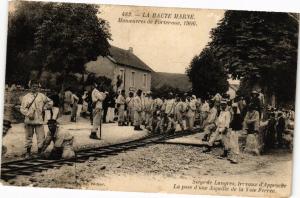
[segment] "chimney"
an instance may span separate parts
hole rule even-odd
[[[128,51],[131,53],[133,53],[133,47],[129,47]]]

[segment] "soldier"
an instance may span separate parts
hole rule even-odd
[[[193,95],[192,98],[189,98],[187,104],[188,104],[187,113],[187,126],[188,130],[193,130],[194,126],[195,119],[196,105],[196,96]]]
[[[114,123],[115,113],[115,105],[116,107],[115,100],[115,93],[111,92],[110,92],[108,96],[108,109],[106,119],[106,121],[110,123]]]
[[[8,120],[3,120],[3,134],[2,138],[4,138],[7,134],[11,127],[11,122]],[[2,155],[5,155],[7,151],[7,150],[6,146],[2,145]]]
[[[246,114],[245,119],[244,117],[245,127],[246,129],[249,134],[258,133],[259,129],[259,113],[256,109],[256,107],[252,104],[250,104],[248,108],[248,112]]]
[[[155,112],[160,113],[163,103],[163,100],[158,97],[157,96],[154,100],[154,111],[157,111]]]
[[[140,126],[141,125],[142,115],[142,110],[143,110],[141,98],[142,92],[142,90],[138,89],[140,90],[137,90],[136,96],[134,98],[134,109],[133,107],[134,113],[134,130],[138,130],[138,131],[142,130]]]
[[[152,97],[150,92],[148,92],[145,98],[144,108],[145,114],[145,127],[149,127],[147,126],[151,125],[151,121],[154,109],[154,106]]]
[[[99,139],[99,137],[97,137],[97,131],[100,126],[101,128],[102,117],[102,113],[103,109],[102,104],[103,101],[106,97],[107,93],[105,92],[103,92],[103,90],[99,84],[94,88],[91,95],[94,109],[93,110],[93,125],[90,136],[91,139]]]
[[[178,98],[177,104],[176,104],[175,108],[175,112],[176,120],[180,126],[180,127],[183,132],[184,128],[184,125],[183,120],[185,119],[187,108],[187,104],[184,102],[182,102],[186,100],[185,99],[183,96],[182,98]]]
[[[43,143],[42,150],[43,154],[46,158],[53,159],[59,159],[61,158],[65,159],[69,159],[75,157],[75,153],[73,147],[73,141],[74,137],[69,133],[65,131],[62,131],[59,129],[57,121],[53,119],[49,119],[47,123],[49,131],[48,132],[44,142]],[[45,151],[50,144],[52,141],[54,144],[53,148],[50,153],[49,155],[45,154]]]
[[[164,113],[166,113],[168,116],[173,115],[174,115],[175,111],[175,99],[173,97],[173,93],[169,93],[167,100],[165,101],[163,105]]]
[[[250,105],[252,105],[254,109],[255,110],[259,112],[259,118],[261,119],[262,108],[260,99],[259,98],[259,94],[258,92],[254,90],[253,92],[252,90],[250,101]]]
[[[221,100],[220,107],[221,109],[219,117],[217,119],[216,124],[217,128],[216,129],[212,134],[207,144],[208,146],[208,148],[203,152],[207,152],[211,151],[211,149],[215,141],[221,139],[221,141],[223,145],[224,151],[222,156],[220,157],[227,157],[228,153],[228,147],[226,135],[228,129],[230,124],[230,113],[231,112],[227,111],[227,101],[223,100]]]
[[[141,112],[141,124],[144,125],[145,125],[145,101],[146,93],[142,91],[141,100],[142,111]]]
[[[265,128],[264,139],[264,150],[266,153],[269,149],[274,148],[275,144],[276,126],[276,121],[274,112],[269,112],[268,115],[268,122],[266,130]]]
[[[158,133],[160,132],[159,127],[160,129],[160,125],[161,119],[158,113],[157,112],[153,112],[152,119],[151,118],[151,123],[148,127],[147,129],[153,133]]]
[[[203,126],[204,123],[203,123],[207,118],[209,113],[210,107],[210,106],[205,99],[201,107],[201,111],[200,115],[201,121],[200,126]]]
[[[204,135],[202,140],[205,141],[209,140],[210,136],[212,133],[212,132],[216,130],[216,123],[215,123],[217,119],[217,115],[218,113],[214,102],[212,99],[209,104],[210,109],[207,117],[204,121],[202,126],[204,130]]]
[[[165,112],[160,122],[160,133],[174,133],[176,129],[176,121],[175,123],[173,115],[169,115],[169,117]]]
[[[126,120],[128,125],[134,126],[133,125],[134,117],[134,100],[133,96],[134,96],[133,92],[129,92],[129,96],[126,98],[127,110],[127,118]]]
[[[77,113],[78,105],[79,97],[73,92],[71,95],[71,105],[70,103],[71,109],[71,117],[70,121],[72,122],[76,122],[77,118]]]
[[[126,98],[125,94],[125,90],[122,90],[118,97],[117,98],[116,102],[118,109],[118,126],[124,126],[125,124],[125,115],[124,117],[125,111],[125,107],[126,101],[125,96]]]
[[[70,114],[71,110],[72,96],[71,88],[70,87],[66,89],[64,95],[64,114],[66,115]]]
[[[230,143],[229,147],[229,151],[228,156],[229,156],[228,160],[230,160],[232,164],[233,163],[238,163],[239,149],[239,145],[238,141],[239,133],[242,129],[243,127],[241,114],[239,108],[238,110],[238,105],[237,103],[233,103],[232,106],[232,111],[233,111],[231,115],[232,116],[230,126],[231,130],[227,133],[227,137]]]
[[[246,103],[243,96],[238,96],[237,101],[238,99],[237,104],[238,102],[238,107],[241,113],[242,118],[244,118],[244,117],[246,113]]]
[[[276,128],[277,135],[276,133],[278,147],[281,148],[283,143],[283,135],[285,130],[286,122],[283,116],[283,112],[282,114],[281,110],[278,114],[278,118]]]
[[[216,94],[215,95],[212,99],[217,107],[218,107],[222,99],[222,96],[218,93]]]
[[[259,133],[259,129],[260,123],[259,113],[256,109],[256,108],[254,104],[250,104],[248,107],[248,111],[246,114],[245,119],[244,117],[245,129],[246,129],[248,134],[247,134],[245,150],[247,152],[254,153],[258,155],[260,154],[262,141],[262,134]]]
[[[60,103],[59,91],[57,87],[53,92],[51,96],[49,97],[53,102],[53,106],[51,111],[52,113],[51,112],[51,117],[49,118],[56,119],[58,118]]]
[[[42,93],[38,92],[39,84],[37,81],[32,80],[30,84],[31,91],[22,98],[20,110],[21,112],[25,117],[24,123],[25,125],[25,148],[26,150],[25,157],[28,158],[31,156],[31,151],[33,134],[36,133],[37,140],[38,152],[39,154],[41,151],[41,147],[42,147],[45,136],[45,134],[43,124],[43,111],[47,108],[51,108],[53,104],[52,100]]]

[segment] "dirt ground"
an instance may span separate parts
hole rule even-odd
[[[258,156],[242,153],[240,155],[239,164],[232,164],[225,159],[218,159],[219,154],[222,152],[220,148],[216,148],[210,153],[203,153],[203,148],[191,146],[175,145],[158,144],[142,148],[99,159],[91,158],[86,162],[49,170],[29,176],[20,176],[8,182],[9,185],[26,186],[75,188],[126,191],[163,192],[198,194],[237,194],[224,191],[226,186],[210,190],[201,189],[197,191],[189,189],[175,189],[175,184],[187,185],[204,180],[222,181],[232,182],[250,182],[256,183],[265,182],[270,182],[288,184],[285,188],[279,189],[269,194],[265,192],[256,195],[289,196],[292,165],[292,154],[285,150],[274,150],[270,154]],[[248,192],[244,192],[245,195],[252,195]]]
[[[148,133],[146,130],[142,131],[134,131],[133,127],[127,126],[119,127],[116,123],[102,124],[102,140],[94,140],[89,138],[90,132],[92,128],[90,122],[86,119],[80,117],[76,123],[69,122],[70,116],[61,116],[58,121],[60,124],[60,130],[66,130],[74,136],[74,146],[75,150],[86,148],[90,148],[102,146],[124,142],[145,137]],[[7,151],[6,155],[1,158],[2,162],[13,160],[21,158],[21,156],[25,151],[24,147],[25,141],[25,137],[24,124],[22,123],[20,124],[13,124],[11,129],[7,135],[3,139],[3,145],[7,146]],[[33,143],[32,152],[35,153],[37,152],[36,138],[34,134],[33,139]],[[47,132],[47,125],[44,125],[45,132]],[[48,149],[49,150],[53,147],[50,145]]]

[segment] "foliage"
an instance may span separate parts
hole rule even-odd
[[[225,67],[228,73],[232,74],[233,78],[237,78],[242,79],[247,86],[258,84],[263,88],[265,92],[274,93],[280,101],[294,100],[295,95],[297,60],[298,36],[298,20],[288,13],[235,11],[226,11],[224,17],[216,28],[211,31],[211,41],[208,46],[212,51],[217,61]]]
[[[60,72],[64,77],[69,73],[82,73],[85,71],[84,64],[95,59],[100,55],[104,56],[109,53],[109,46],[108,39],[110,39],[109,27],[107,22],[97,16],[99,14],[97,6],[89,4],[50,3],[36,2],[19,2],[14,12],[9,14],[8,42],[7,59],[7,81],[21,77],[23,82],[29,79],[26,79],[30,70],[38,70],[41,74],[43,70],[48,70],[52,72]]]
[[[104,76],[96,76],[96,74],[94,73],[90,73],[87,78],[86,82],[85,83],[86,86],[94,85],[96,82],[96,84],[100,84],[100,87],[102,87],[102,89],[110,93],[114,93],[113,87],[112,85],[112,81],[111,79]]]
[[[210,49],[206,48],[201,52],[199,56],[195,56],[192,60],[189,67],[186,71],[189,78],[192,83],[192,88],[194,93],[198,96],[203,98],[207,98],[217,93],[224,94],[228,89],[227,75],[224,69],[220,64],[215,58]]]
[[[177,88],[175,88],[171,86],[165,84],[163,85],[162,86],[158,88],[154,88],[153,86],[152,91],[153,98],[154,97],[167,98],[169,94],[169,93],[173,93],[175,95],[181,95],[184,93]]]

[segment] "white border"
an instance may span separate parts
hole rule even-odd
[[[102,4],[137,5],[144,6],[167,7],[201,8],[218,9],[245,10],[269,11],[286,12],[296,12],[300,13],[300,0],[158,0],[101,0],[55,0],[61,2],[93,3]],[[9,187],[0,187],[0,191],[1,197],[33,197],[53,198],[54,197],[98,197],[128,197],[141,198],[156,197],[154,198],[169,197],[179,198],[186,197],[222,197],[220,196],[204,196],[166,194],[150,193],[105,192],[93,191],[53,189],[33,188]],[[7,0],[0,0],[0,71],[1,77],[0,90],[4,90],[5,63],[6,57],[6,46],[7,24],[7,14],[8,4]],[[296,103],[296,120],[295,139],[293,185],[292,197],[300,197],[300,145],[299,147],[300,139],[300,135],[297,134],[300,126],[299,106],[299,102]],[[299,79],[300,71],[299,66],[297,72],[298,77],[297,86],[297,98],[299,101],[300,83]],[[0,129],[2,132],[2,119],[3,105],[0,105]],[[3,92],[0,93],[0,104],[3,104]],[[298,52],[298,66],[300,61],[299,50]]]

